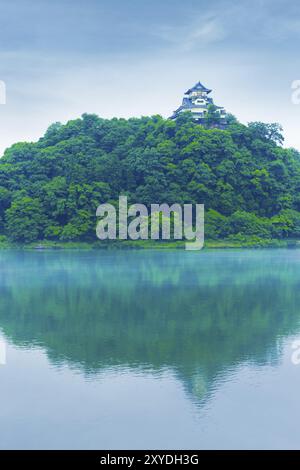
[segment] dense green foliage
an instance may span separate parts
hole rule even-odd
[[[274,124],[252,123],[246,127],[230,117],[228,130],[201,127],[193,122],[186,113],[176,121],[165,120],[159,116],[125,119],[104,120],[94,115],[85,115],[64,125],[57,123],[50,126],[45,135],[36,143],[18,143],[7,149],[0,163],[0,235],[5,235],[12,241],[27,242],[46,239],[64,241],[95,240],[96,209],[99,204],[106,202],[117,202],[120,194],[128,195],[129,203],[204,203],[206,208],[206,238],[217,239],[247,235],[263,238],[293,238],[300,236],[300,153],[293,149],[281,148],[282,138],[280,126]]]

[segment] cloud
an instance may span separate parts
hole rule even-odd
[[[289,43],[291,48],[295,48],[295,41],[300,35],[300,4],[292,1],[274,0],[252,0],[252,2],[225,0],[216,0],[211,2],[203,8],[191,10],[189,15],[182,17],[180,24],[174,23],[168,23],[164,25],[158,25],[153,30],[153,34],[157,36],[171,48],[175,48],[180,52],[191,52],[211,45],[220,44],[229,46],[232,50],[241,49],[242,47],[274,50],[275,47],[271,40],[277,41],[277,47]]]
[[[198,15],[196,20],[193,16],[192,20],[186,22],[178,26],[177,24],[172,26],[168,25],[160,26],[152,31],[153,35],[160,38],[167,45],[175,47],[181,51],[186,52],[209,45],[210,44],[222,41],[227,35],[226,29],[218,17],[213,14],[209,14],[207,15]]]
[[[213,18],[199,22],[200,24],[196,26],[192,32],[188,34],[183,42],[183,50],[191,50],[198,46],[205,46],[211,43],[217,42],[223,40],[227,35],[226,31],[224,27],[217,18]]]
[[[300,38],[300,18],[284,18],[275,18],[271,19],[264,29],[264,33],[269,39],[272,38],[278,42],[287,41],[294,41]]]
[[[0,150],[18,140],[38,138],[52,121],[72,119],[84,112],[95,112],[105,117],[161,113],[167,116],[179,105],[181,93],[199,79],[214,89],[216,102],[230,109],[244,121],[259,119],[282,121],[291,134],[290,143],[300,141],[293,123],[299,120],[299,110],[289,109],[289,84],[299,76],[300,64],[297,38],[300,32],[300,3],[290,0],[210,0],[153,0],[149,3],[138,0],[87,0],[85,5],[79,0],[40,0],[0,0],[0,79],[7,83],[7,105],[0,107]],[[278,95],[282,100],[278,107]],[[269,114],[261,114],[266,109]]]

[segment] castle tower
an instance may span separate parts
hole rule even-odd
[[[199,82],[195,86],[188,90],[184,95],[183,99],[182,104],[173,114],[170,119],[175,119],[183,112],[188,111],[192,113],[193,118],[196,122],[200,124],[204,124],[206,115],[209,111],[213,112],[216,116],[216,120],[215,124],[212,124],[211,127],[215,127],[223,129],[227,126],[226,117],[226,112],[224,108],[215,105],[212,98],[208,95],[213,91],[208,89]]]

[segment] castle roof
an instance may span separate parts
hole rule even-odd
[[[209,93],[213,90],[207,89],[200,81],[194,85],[195,86],[188,90],[187,91],[185,94],[189,94],[194,91],[201,91]]]

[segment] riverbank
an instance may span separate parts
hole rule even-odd
[[[99,250],[103,249],[108,250],[114,249],[118,250],[127,249],[153,249],[162,250],[185,249],[185,241],[170,241],[136,240],[137,241],[129,240],[104,241],[88,242],[68,242],[44,240],[42,241],[22,244],[13,243],[1,237],[0,244],[0,250],[18,249],[42,251],[50,249],[53,250]],[[300,240],[296,239],[288,239],[284,240],[274,239],[263,239],[256,237],[240,237],[221,240],[205,240],[204,249],[222,249],[227,248],[231,249],[248,248],[300,248]]]

